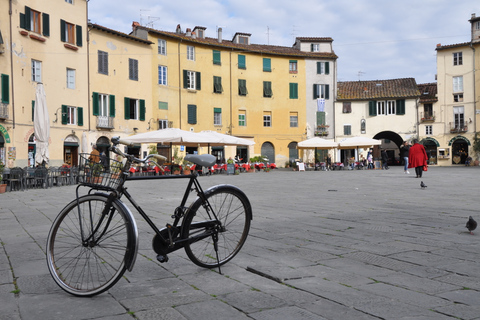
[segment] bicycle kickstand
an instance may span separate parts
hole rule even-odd
[[[223,274],[221,273],[220,262],[218,252],[218,233],[214,233],[212,236],[213,239],[214,249],[216,253],[216,257],[218,265],[219,274]]]

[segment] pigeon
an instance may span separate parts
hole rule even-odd
[[[425,189],[427,187],[423,182],[422,180],[420,184],[420,185],[422,189]]]
[[[469,230],[470,234],[474,235],[472,231],[476,229],[477,225],[477,222],[471,217],[473,216],[469,216],[469,219],[466,224],[466,228]]]

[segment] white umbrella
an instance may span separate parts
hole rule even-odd
[[[346,138],[340,141],[339,144],[339,148],[342,149],[350,149],[362,147],[364,148],[368,147],[372,147],[374,145],[381,145],[381,140],[374,139],[363,137],[353,137],[349,138]]]
[[[89,152],[88,147],[88,142],[86,133],[85,130],[82,134],[81,150],[83,150],[80,152],[84,153],[88,153]]]
[[[46,100],[46,96],[43,85],[42,83],[38,83],[36,89],[36,93],[34,115],[34,131],[36,142],[36,150],[35,161],[37,165],[48,163],[49,159],[48,142],[50,131],[50,127],[48,111]]]
[[[220,139],[205,134],[192,132],[179,129],[175,128],[170,128],[166,129],[162,129],[155,131],[142,133],[121,139],[133,143],[166,143],[186,145],[201,145],[216,144],[223,145]]]
[[[206,130],[199,133],[204,134],[211,136],[215,139],[220,139],[220,142],[224,144],[225,145],[237,145],[250,146],[255,144],[255,142],[247,139],[237,137],[230,135],[224,134],[214,131],[208,130]]]
[[[310,139],[302,141],[297,144],[297,148],[300,149],[329,149],[336,148],[338,147],[338,143],[333,141],[334,140],[329,140],[317,137],[315,137]]]

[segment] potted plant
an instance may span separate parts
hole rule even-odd
[[[183,173],[184,175],[188,175],[192,173],[191,172],[193,165],[191,162],[185,161],[183,163]]]
[[[0,193],[5,193],[6,191],[6,187],[7,185],[2,183],[4,168],[3,162],[1,160],[0,162]]]
[[[98,184],[102,182],[103,181],[103,177],[101,175],[104,170],[104,167],[99,163],[92,163],[90,172],[92,173],[91,176],[92,177],[87,177],[87,182]]]
[[[174,150],[174,154],[172,158],[172,168],[171,170],[173,174],[178,175],[180,174],[180,164],[183,160],[183,156],[182,158],[178,153],[179,152],[178,147],[175,147]]]

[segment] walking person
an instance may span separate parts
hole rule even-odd
[[[389,169],[388,164],[388,156],[385,149],[382,149],[381,153],[382,163],[382,169],[388,170]]]
[[[416,178],[422,177],[422,174],[424,170],[424,165],[426,168],[428,158],[427,154],[423,145],[419,144],[418,140],[416,138],[413,142],[413,146],[409,148],[409,157],[408,161],[409,161],[408,167],[411,168],[415,168],[416,176]]]
[[[400,148],[400,157],[403,158],[404,162],[404,173],[406,174],[410,174],[409,170],[408,172],[409,157],[409,153],[410,145],[408,141],[404,141],[403,145]]]
[[[373,161],[372,150],[369,150],[367,155],[367,159],[368,165],[367,169],[374,169]]]

